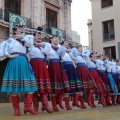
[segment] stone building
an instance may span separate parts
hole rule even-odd
[[[62,39],[67,39],[71,41],[72,41],[72,37],[71,22],[71,6],[72,0],[0,0],[0,37],[0,41],[5,40],[9,35],[9,13],[13,13],[17,15],[19,15],[26,18],[26,22],[27,32],[31,32],[39,26],[43,28],[43,33],[48,34],[52,34],[53,31],[58,31],[56,32],[62,34]],[[54,30],[51,28],[54,27]]]
[[[99,53],[103,53],[107,56],[109,56],[112,60],[112,58],[117,59],[115,58],[120,58],[120,32],[119,34],[120,28],[120,19],[119,15],[120,5],[120,0],[89,0],[91,1],[92,9],[92,38],[89,38],[93,40],[93,49],[97,51]]]

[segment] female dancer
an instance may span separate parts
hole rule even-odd
[[[99,75],[104,83],[106,87],[107,93],[105,99],[106,97],[105,101],[106,99],[106,105],[110,106],[111,104],[110,100],[111,102],[111,94],[113,91],[109,80],[106,72],[106,68],[104,64],[104,60],[103,62],[104,58],[104,57],[101,53],[98,57],[97,61],[96,59],[96,64]]]
[[[34,93],[33,94],[33,103],[34,109],[37,113],[38,111],[39,103],[38,99],[38,95],[39,93],[41,97],[39,98],[41,98],[42,106],[42,111],[46,110],[46,111],[50,113],[53,111],[51,110],[50,109],[48,105],[48,97],[47,99],[48,93],[49,93],[53,92],[51,90],[51,85],[49,76],[48,71],[46,67],[45,59],[44,50],[44,46],[45,48],[44,44],[39,44],[42,42],[41,39],[41,34],[42,33],[38,32],[34,34],[35,38],[34,36],[34,46],[30,48],[29,47],[30,62],[33,69],[35,73],[36,81],[38,89],[39,90]]]
[[[96,64],[97,54],[94,52],[93,51],[90,55],[90,58],[87,59],[86,63],[89,69],[90,74],[93,78],[96,84],[95,90],[95,94],[99,94],[100,96],[100,98],[99,103],[103,105],[104,106],[106,106],[105,99],[104,101],[104,96],[106,93],[106,88],[103,82],[99,76],[96,68]],[[94,107],[96,106],[94,105],[93,105]]]
[[[84,56],[85,58],[85,53],[84,55],[82,45],[78,45],[77,47],[72,49],[71,51],[71,55],[72,57],[75,61],[75,62],[77,65],[76,69],[79,74],[80,78],[81,77],[84,90],[85,93],[86,91],[88,98],[87,96],[87,100],[88,106],[89,104],[92,108],[92,103],[91,102],[93,98],[94,91],[95,85],[95,83],[93,79],[90,75],[87,67],[85,63]]]
[[[70,57],[68,47],[69,49],[69,44],[67,40],[64,41],[60,44],[63,45],[59,48],[62,49],[58,52],[63,54],[60,54],[61,60],[64,70],[65,70],[68,77],[69,82],[70,86],[70,93],[73,93],[74,94],[73,98],[73,102],[72,105],[75,106],[82,108],[86,108],[85,104],[84,106],[83,91],[82,82],[74,66],[72,58]],[[80,100],[81,106],[78,102],[79,98]]]
[[[61,108],[64,109],[64,106],[62,104],[62,99],[64,95],[64,93],[66,93],[70,91],[70,88],[67,76],[66,75],[62,68],[60,61],[58,50],[58,42],[59,40],[57,36],[55,34],[51,39],[51,44],[47,43],[45,43],[45,45],[44,49],[45,53],[50,61],[49,66],[48,64],[48,69],[50,77],[52,92],[51,96],[51,100],[54,111],[58,112],[59,111],[57,106],[56,99],[56,95],[58,95],[58,103]]]
[[[113,74],[112,74],[115,69],[114,70],[114,66],[112,62],[113,61],[111,61],[108,59],[105,60],[105,64],[107,71],[107,75],[111,85],[113,91],[112,94],[113,92],[112,97],[112,104],[115,105],[116,104],[115,101],[115,95],[118,94],[118,89],[114,79]],[[113,70],[112,71],[112,69],[113,69]]]
[[[35,78],[26,56],[26,46],[29,47],[31,47],[32,46],[34,37],[30,35],[25,35],[27,36],[23,37],[24,31],[24,26],[20,26],[16,25],[13,29],[13,38],[9,38],[7,41],[9,45],[7,50],[8,53],[5,54],[5,56],[9,57],[9,59],[4,73],[2,85],[1,92],[3,92],[10,93],[11,95],[12,104],[14,109],[14,112],[15,116],[19,116],[21,115],[19,105],[19,93],[25,93],[24,98],[24,113],[30,112],[32,114],[37,114],[37,112],[32,109],[32,92],[38,91],[37,90],[37,88]]]

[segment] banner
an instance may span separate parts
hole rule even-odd
[[[12,28],[17,24],[22,25],[26,25],[26,18],[20,16],[12,13],[9,13],[9,25],[10,23],[9,32],[9,36],[13,35],[12,34]]]

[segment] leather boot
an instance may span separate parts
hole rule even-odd
[[[117,105],[115,100],[115,96],[113,94],[112,96],[112,105]]]
[[[19,105],[19,95],[15,96],[11,96],[11,100],[14,110],[14,115],[17,116],[21,116]]]
[[[48,113],[52,113],[53,111],[49,108],[48,101],[47,94],[41,94],[41,98],[42,106],[42,111],[47,111]]]
[[[101,105],[102,103],[103,107],[106,107],[105,99],[104,98],[104,94],[100,94],[100,101],[99,101]]]
[[[39,113],[35,111],[32,107],[33,98],[33,94],[25,94],[24,97],[24,114],[26,114],[28,112],[34,115],[38,114]]]
[[[117,95],[117,98],[116,103],[119,104],[120,104],[120,95]]]
[[[110,101],[111,101],[111,94],[109,92],[106,96],[105,101],[106,99],[106,104],[107,106],[111,106],[112,105]]]
[[[39,104],[38,95],[39,94],[35,92],[34,94],[33,92],[33,106],[35,111],[38,112]]]
[[[86,109],[88,107],[85,106],[83,96],[79,96],[81,105],[81,108]]]
[[[53,109],[55,112],[59,112],[59,110],[56,103],[56,96],[51,96],[51,100],[53,108]]]
[[[94,97],[92,95],[91,100],[91,104],[92,106],[90,107],[96,107],[96,106],[94,102]]]
[[[77,107],[81,108],[81,104],[80,106],[78,102],[79,98],[79,94],[74,94],[73,98],[73,102],[72,105]]]
[[[72,108],[70,106],[69,101],[69,97],[65,97],[64,99],[66,108],[68,110],[72,110]]]
[[[62,101],[64,94],[62,93],[58,95],[58,103],[60,107],[60,108],[64,109],[64,107],[62,103]]]

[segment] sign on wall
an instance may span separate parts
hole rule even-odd
[[[54,34],[58,36],[61,42],[62,41],[64,40],[63,34],[64,36],[64,31],[58,29],[53,27],[51,27],[52,33],[53,36]]]
[[[10,23],[9,32],[9,36],[13,35],[12,34],[12,28],[17,24],[22,25],[26,25],[26,18],[20,16],[12,13],[9,13],[9,25]]]

